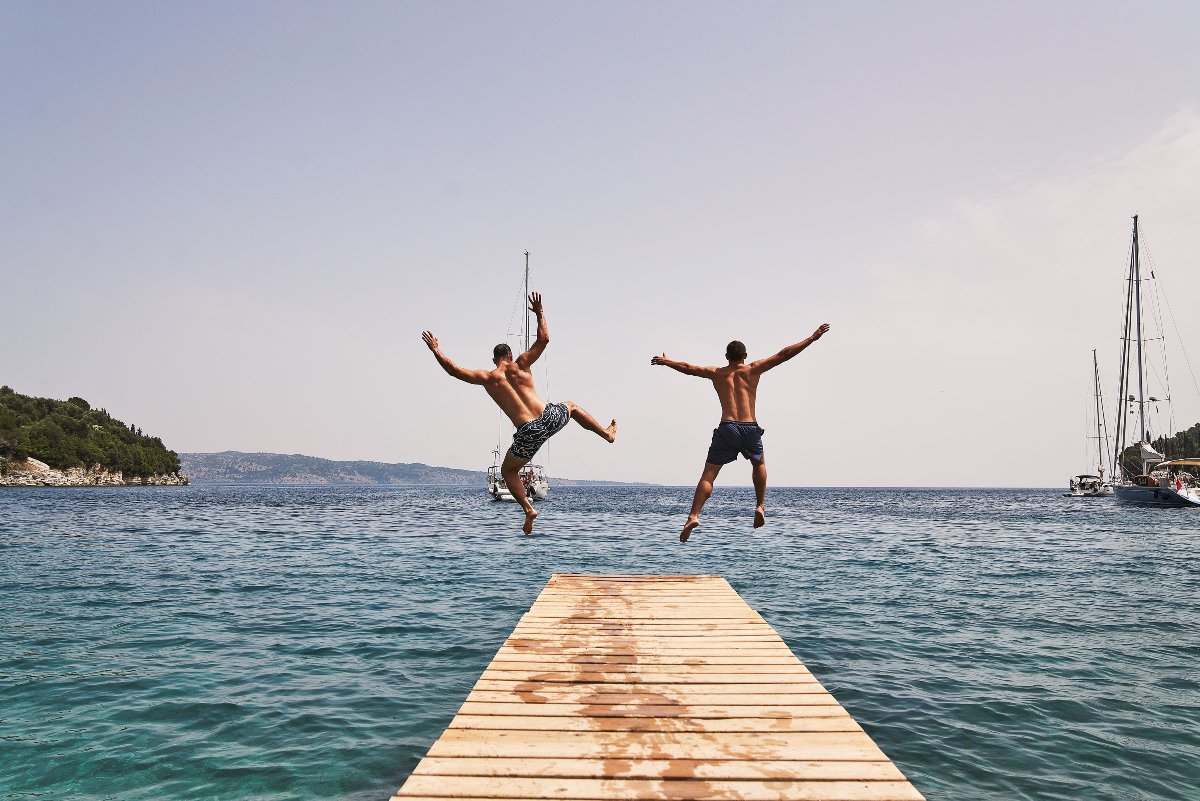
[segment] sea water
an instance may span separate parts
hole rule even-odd
[[[768,622],[926,796],[932,799],[1200,799],[1200,511],[1127,508],[1107,499],[1064,499],[1058,490],[772,489],[766,528],[752,529],[750,489],[718,488],[691,543],[676,541],[691,496],[690,488],[555,488],[532,537],[521,536],[518,508],[489,500],[481,488],[188,488],[6,490],[0,493],[0,799],[384,799],[400,785],[450,719],[507,634],[553,572],[722,574]]]

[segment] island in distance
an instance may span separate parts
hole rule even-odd
[[[216,453],[180,453],[179,457],[183,470],[194,484],[293,485],[454,485],[486,487],[485,472],[433,466],[417,463],[388,463],[369,461],[338,461],[297,454],[253,453],[227,451]],[[551,480],[558,486],[613,485],[621,482],[577,480],[556,477]]]
[[[125,423],[80,397],[61,400],[24,395],[5,385],[0,387],[0,487],[177,486],[187,484],[187,477],[181,473],[177,454],[166,447],[160,438],[143,433],[140,427]]]

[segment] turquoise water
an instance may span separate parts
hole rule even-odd
[[[767,528],[750,528],[750,490],[719,488],[693,541],[682,547],[675,538],[691,493],[687,488],[556,489],[531,539],[519,535],[516,509],[463,489],[179,488],[175,489],[6,490],[0,499],[0,799],[387,799],[436,738],[506,635],[552,572],[721,573],[760,612],[931,801],[935,799],[1198,799],[1200,781],[1200,514],[1183,510],[1136,510],[1107,501],[1062,499],[1058,490],[772,490]]]

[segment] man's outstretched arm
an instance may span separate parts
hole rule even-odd
[[[471,384],[483,384],[487,374],[484,370],[468,370],[458,366],[440,351],[437,338],[430,331],[425,331],[421,334],[423,340],[444,370],[453,377]]]
[[[517,360],[518,365],[527,369],[541,356],[549,342],[548,327],[544,314],[541,295],[535,292],[529,296],[529,309],[534,312],[538,323],[536,339],[527,351],[519,356]]]
[[[772,356],[753,362],[750,366],[753,371],[761,373],[771,369],[793,358],[814,342],[822,337],[831,327],[826,323],[820,326],[810,337],[802,341],[788,346]]]
[[[651,365],[662,366],[666,366],[679,372],[689,375],[706,378],[713,378],[716,374],[717,367],[705,366],[697,366],[682,362],[673,360],[666,358],[665,353],[659,356],[652,357],[651,361]]]

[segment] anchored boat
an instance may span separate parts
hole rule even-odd
[[[1106,467],[1104,462],[1108,439],[1104,418],[1103,396],[1101,391],[1096,350],[1093,349],[1095,418],[1096,424],[1096,432],[1095,436],[1098,461],[1097,471],[1100,475],[1080,474],[1071,479],[1069,492],[1063,494],[1068,497],[1111,497],[1115,494],[1112,482],[1105,479]]]
[[[1153,270],[1147,280],[1142,275],[1139,242],[1138,217],[1133,217],[1133,230],[1126,298],[1114,457],[1114,464],[1118,466],[1114,490],[1117,501],[1146,506],[1200,507],[1200,485],[1191,471],[1200,466],[1200,458],[1169,459],[1153,447],[1147,425],[1147,405],[1157,408],[1158,403],[1170,404],[1169,386],[1164,386],[1165,392],[1162,398],[1149,395],[1143,315],[1143,282],[1155,279]],[[1138,436],[1136,462],[1140,472],[1135,472],[1124,460],[1131,416],[1136,418]],[[1164,365],[1161,375],[1166,378],[1165,347],[1162,352]]]
[[[541,465],[528,464],[524,467],[519,474],[528,498],[532,501],[544,500],[547,496],[549,491],[549,485]],[[493,451],[494,456],[493,465],[487,470],[487,481],[488,491],[492,496],[494,500],[507,501],[515,501],[500,471],[500,466],[502,455],[499,447]]]
[[[1063,494],[1067,497],[1113,497],[1114,493],[1113,486],[1110,482],[1105,481],[1102,476],[1082,474],[1074,477],[1070,480],[1069,491]]]

